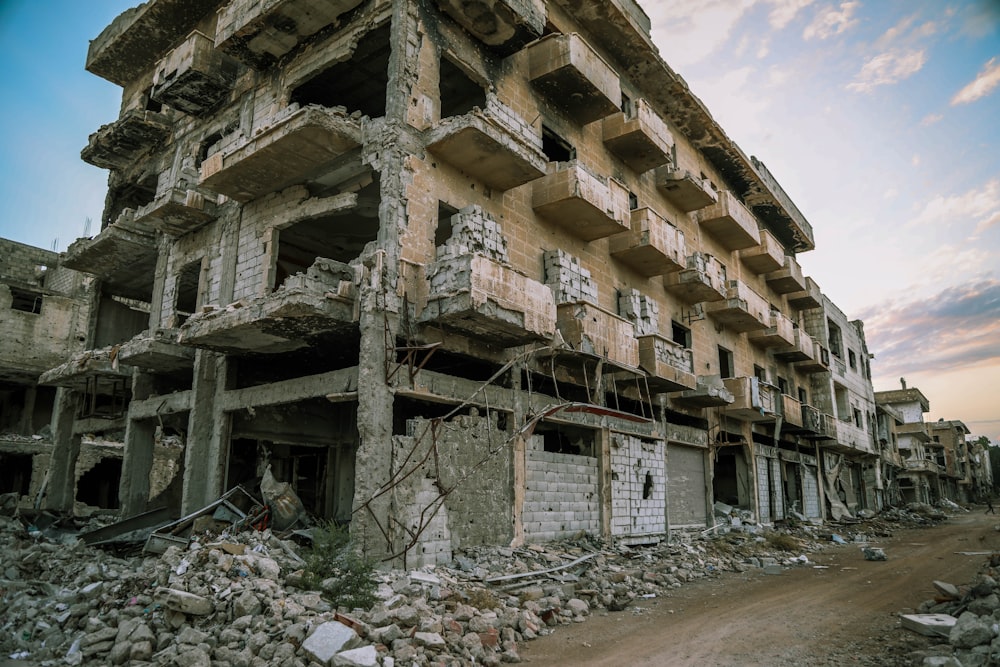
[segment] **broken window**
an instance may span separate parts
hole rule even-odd
[[[675,321],[671,321],[671,337],[674,342],[688,349],[691,348],[691,330]]]
[[[626,118],[632,118],[634,111],[633,103],[631,98],[623,92],[621,98],[621,110]]]
[[[638,198],[635,193],[630,191],[628,194],[629,210],[635,210],[639,208],[638,202]]]
[[[781,394],[786,395],[790,394],[788,381],[784,378],[779,376],[777,379],[777,383]]]
[[[862,412],[857,408],[853,408],[853,420],[856,427],[863,428]]]
[[[185,265],[177,276],[175,291],[175,311],[176,319],[175,326],[181,326],[197,309],[199,304],[201,277],[203,272],[202,267],[202,260],[198,259]]]
[[[802,387],[798,387],[798,400],[803,404],[808,404],[808,397],[806,389]]]
[[[767,382],[766,370],[762,367],[754,363],[754,376],[761,382]]]
[[[721,346],[718,346],[719,369],[721,378],[729,378],[734,376],[734,365],[733,352]]]
[[[851,409],[849,404],[848,393],[846,389],[839,385],[835,384],[834,386],[836,409],[837,414],[840,420],[848,423],[852,417]]]
[[[542,125],[542,150],[549,161],[558,162],[563,162],[570,161],[576,158],[576,151],[574,147],[557,133],[546,125]]]
[[[34,314],[40,314],[42,309],[43,295],[39,292],[12,287],[8,287],[12,296],[11,309]]]
[[[442,201],[438,201],[438,220],[435,232],[434,244],[436,248],[445,244],[452,235],[452,216],[458,213],[458,209]]]
[[[830,351],[836,358],[842,358],[842,337],[841,332],[838,326],[828,319],[828,325],[829,345]]]
[[[848,352],[849,364],[850,368],[856,370],[857,368],[857,359],[856,355],[854,351],[849,349]]]
[[[357,110],[372,118],[384,116],[386,112],[386,94],[388,83],[388,63],[391,43],[388,25],[370,32],[359,39],[356,47],[349,59],[336,63],[315,75],[291,91],[290,102],[304,106],[313,104],[329,107],[342,106],[351,111]]]
[[[441,57],[439,71],[439,86],[440,118],[466,114],[476,107],[484,110],[486,106],[486,99],[485,90],[482,85],[473,80],[463,68],[446,57]]]
[[[127,408],[130,381],[126,378],[110,376],[95,376],[86,377],[85,387],[78,403],[77,418],[95,418],[116,419],[124,416]]]
[[[559,424],[552,424],[542,422],[536,427],[535,434],[543,436],[544,451],[555,453],[595,457],[595,435],[593,430]]]

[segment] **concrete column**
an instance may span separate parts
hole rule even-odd
[[[121,479],[119,489],[122,517],[130,517],[145,511],[149,496],[149,476],[153,463],[155,424],[149,420],[139,420],[129,419],[126,427]]]
[[[30,386],[25,389],[23,406],[18,428],[18,432],[25,435],[35,434],[35,430],[33,421],[37,392],[35,386]]]
[[[53,444],[53,448],[49,471],[48,487],[44,503],[45,509],[72,512],[75,498],[76,479],[75,474],[76,465],[80,450],[80,436],[74,433],[74,427],[78,396],[77,392],[63,387],[57,388],[51,425]]]
[[[207,505],[219,497],[223,491],[223,467],[228,449],[229,431],[229,415],[221,411],[221,394],[227,386],[227,361],[223,355],[199,349],[195,356],[192,407],[189,417],[184,466],[181,514],[185,515]]]

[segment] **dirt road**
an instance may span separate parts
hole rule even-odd
[[[535,665],[699,667],[887,665],[895,663],[915,646],[927,645],[927,641],[899,627],[898,614],[934,596],[933,580],[944,580],[959,585],[970,582],[986,558],[955,553],[1000,550],[1000,533],[994,529],[1000,519],[981,510],[956,514],[938,526],[922,529],[900,529],[871,545],[884,548],[888,561],[865,561],[858,545],[835,546],[809,556],[813,564],[786,569],[779,575],[765,575],[759,569],[743,574],[725,573],[719,577],[687,584],[666,597],[646,601],[623,612],[598,614],[579,624],[558,627],[552,635],[524,644],[521,657]]]

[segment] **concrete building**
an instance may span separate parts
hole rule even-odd
[[[905,468],[898,476],[900,494],[903,502],[913,502],[932,503],[942,498],[939,480],[945,462],[940,447],[933,446],[923,415],[930,410],[929,400],[916,388],[907,388],[905,380],[901,378],[901,389],[875,392],[875,400],[892,419],[886,423],[887,428],[892,430]]]
[[[92,134],[82,159],[111,172],[101,231],[70,246],[62,265],[94,276],[94,320],[78,353],[46,368],[41,384],[56,387],[49,507],[67,509],[74,499],[71,476],[82,432],[124,440],[119,499],[126,516],[165,501],[184,513],[205,505],[236,484],[252,484],[267,470],[292,485],[311,513],[351,525],[352,538],[369,556],[410,565],[447,561],[459,546],[555,539],[585,531],[635,543],[660,540],[671,531],[714,526],[717,507],[743,509],[762,522],[846,515],[888,503],[864,331],[824,296],[795,258],[814,247],[812,228],[764,165],[734,144],[649,40],[649,19],[632,0],[497,0],[485,14],[460,2],[268,0],[152,0],[117,17],[89,46],[86,69],[123,87],[120,117]]]
[[[943,460],[941,481],[942,495],[956,502],[969,502],[977,499],[971,494],[973,477],[966,438],[971,432],[965,424],[958,420],[948,420],[940,419],[936,422],[927,422],[930,444],[937,450],[939,459]]]

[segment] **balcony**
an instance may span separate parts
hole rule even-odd
[[[718,195],[711,187],[707,180],[687,170],[675,169],[668,167],[659,167],[655,173],[655,182],[657,187],[668,201],[683,212],[688,213],[715,204],[718,200]]]
[[[608,150],[620,159],[635,172],[640,174],[671,162],[674,141],[664,121],[643,98],[634,102],[634,108],[631,115],[619,112],[602,120],[603,141]]]
[[[941,468],[936,462],[925,459],[906,459],[904,462],[905,469],[909,472],[921,472],[935,474],[941,474]]]
[[[695,253],[687,257],[686,268],[678,272],[668,274],[664,280],[664,286],[667,291],[688,304],[720,301],[726,298],[726,287],[725,268],[713,257],[700,253]]]
[[[178,46],[169,52],[157,66],[153,76],[152,99],[191,115],[199,116],[213,109],[227,97],[237,76],[238,68],[237,62],[225,54],[215,49],[214,40],[200,32],[194,31]]]
[[[820,289],[816,283],[810,278],[806,276],[805,280],[806,286],[804,290],[788,294],[787,299],[790,307],[800,310],[812,309],[822,307],[823,299]]]
[[[324,258],[318,258],[305,274],[297,274],[285,279],[281,287],[270,294],[250,300],[236,302],[225,308],[194,314],[181,326],[178,341],[182,344],[224,353],[256,353],[271,354],[291,351],[311,346],[343,345],[344,341],[357,336],[357,323],[353,269],[345,264]]]
[[[698,409],[712,407],[728,406],[734,402],[735,397],[717,374],[712,376],[697,376],[695,388],[669,394],[670,401],[682,407]]]
[[[176,342],[178,329],[156,329],[141,333],[121,345],[117,356],[122,363],[148,371],[159,373],[168,373],[191,369],[194,361],[194,350],[180,345]]]
[[[472,253],[432,263],[427,270],[430,298],[418,318],[421,323],[437,325],[474,337],[478,340],[506,347],[552,338],[556,327],[556,309],[552,290],[509,267],[478,254]]]
[[[797,331],[792,321],[782,313],[772,310],[769,315],[769,325],[767,329],[748,332],[748,338],[751,343],[764,348],[773,348],[776,355],[782,352],[795,349]]]
[[[319,2],[312,0],[233,0],[219,11],[216,32],[215,45],[249,66],[258,69],[265,69],[322,29],[337,22],[338,17],[361,4],[362,0],[326,0]]]
[[[80,391],[85,391],[97,385],[111,385],[117,382],[124,383],[131,378],[132,370],[129,366],[119,363],[116,346],[109,346],[99,349],[89,350],[75,354],[66,362],[41,374],[37,382],[42,385],[63,387]]]
[[[606,117],[619,111],[622,102],[619,78],[611,66],[600,57],[579,34],[574,33],[548,35],[528,46],[529,80],[536,90],[553,105],[579,124],[583,125]]]
[[[758,275],[781,269],[785,263],[784,248],[774,235],[766,229],[760,229],[760,245],[738,251],[738,256],[745,266]]]
[[[199,19],[215,12],[225,0],[155,0],[123,12],[90,43],[85,66],[88,71],[122,87],[137,79],[153,66],[156,61],[182,37],[194,28]]]
[[[656,334],[638,336],[639,367],[650,375],[647,380],[650,387],[657,391],[676,391],[695,388],[697,383],[694,371],[692,350]]]
[[[819,409],[807,404],[801,404],[801,429],[796,431],[799,435],[808,439],[823,439],[831,437],[836,433],[836,428],[833,417],[820,411]]]
[[[730,280],[727,284],[724,300],[706,304],[705,311],[707,315],[730,329],[741,333],[755,330],[766,329],[770,321],[770,306],[766,300],[755,292],[740,280]]]
[[[794,328],[794,333],[791,347],[787,349],[775,350],[775,357],[785,362],[799,362],[812,360],[815,352],[816,341],[801,328]]]
[[[557,304],[557,327],[564,341],[575,351],[604,358],[616,365],[635,370],[639,365],[638,343],[634,335],[635,327],[631,322],[600,308],[592,303],[582,301],[570,303]]]
[[[921,442],[930,442],[931,438],[924,422],[911,423],[897,424],[896,429],[896,433],[898,437],[906,436],[910,437]]]
[[[215,153],[204,160],[201,166],[201,187],[245,203],[260,196],[319,177],[333,161],[361,145],[361,131],[359,122],[350,118],[343,111],[311,106],[299,109],[292,106],[275,115],[271,125],[254,136],[245,138],[228,151]]]
[[[874,454],[873,445],[868,433],[861,427],[857,426],[852,422],[833,418],[832,422],[835,426],[835,434],[831,434],[827,437],[835,438],[824,443],[824,447],[831,450],[851,454],[863,453]]]
[[[170,236],[180,236],[196,230],[217,218],[217,203],[195,190],[174,186],[157,195],[154,201],[136,210],[135,219],[138,223],[149,226]]]
[[[739,419],[752,422],[773,421],[783,408],[779,391],[777,387],[759,381],[758,377],[750,376],[743,376],[723,379],[724,385],[733,396],[734,401],[726,407],[726,415]]]
[[[604,180],[592,175],[576,160],[568,162],[560,162],[556,171],[552,172],[533,182],[532,204],[535,212],[563,228],[576,237],[587,242],[631,230],[627,189],[614,179]]]
[[[779,294],[789,294],[806,290],[807,286],[800,266],[796,259],[789,255],[785,255],[784,260],[783,267],[770,273],[765,274],[765,279],[770,289]]]
[[[812,341],[812,356],[808,359],[795,362],[793,365],[796,370],[806,373],[830,372],[830,358],[829,351],[821,345],[819,341],[810,337]]]
[[[686,264],[686,250],[684,233],[652,210],[646,207],[632,210],[630,215],[631,231],[612,236],[609,240],[609,254],[645,277],[663,275],[684,269]]]
[[[803,408],[805,407],[799,400],[787,394],[781,394],[781,400],[782,408],[780,413],[783,418],[783,423],[781,431],[789,433],[803,429],[804,412]]]
[[[541,140],[534,129],[510,110],[494,101],[489,107],[498,109],[496,113],[476,109],[469,113],[444,119],[425,134],[427,150],[458,169],[481,181],[494,190],[505,191],[545,175],[547,159],[541,150]]]
[[[70,245],[63,260],[63,266],[97,276],[101,280],[106,291],[121,296],[147,302],[151,300],[158,249],[156,239],[152,231],[147,231],[133,222],[134,212],[126,208],[117,221],[104,229],[96,237],[79,239]]]
[[[721,191],[718,200],[714,205],[697,212],[696,217],[700,226],[730,251],[746,249],[760,244],[760,237],[756,217],[729,191]]]
[[[170,122],[167,116],[151,111],[132,109],[124,113],[117,121],[103,126],[89,137],[88,144],[81,152],[81,160],[103,169],[126,169],[142,156],[167,139],[171,130]]]
[[[483,6],[461,0],[437,0],[442,10],[474,37],[501,55],[509,55],[542,35],[545,26],[546,16],[544,6],[539,2],[525,2],[518,0],[498,0],[490,4],[489,11],[484,11]]]

